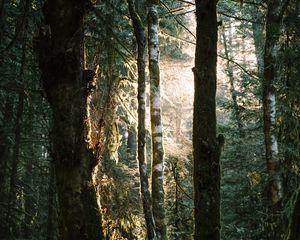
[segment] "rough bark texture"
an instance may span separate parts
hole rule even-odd
[[[275,133],[276,115],[276,106],[275,87],[274,85],[276,81],[276,63],[278,51],[278,42],[280,35],[281,23],[285,5],[288,1],[277,0],[275,1],[268,1],[268,10],[266,20],[266,36],[265,41],[263,81],[263,114],[264,126],[265,152],[269,182],[269,204],[270,210],[269,223],[270,229],[268,238],[273,240],[278,239],[282,239],[282,231],[281,226],[283,226],[281,222],[283,193],[282,178],[280,171],[280,160],[278,154],[278,149],[277,138]]]
[[[156,228],[157,239],[166,239],[165,211],[164,208],[164,191],[163,187],[164,167],[164,154],[163,145],[162,126],[161,113],[160,90],[159,54],[158,29],[158,16],[157,9],[158,1],[149,1],[148,20],[148,41],[149,63],[150,85],[150,106],[152,141],[152,153],[153,157],[152,162],[152,194],[153,212]]]
[[[129,9],[132,21],[138,48],[138,57],[137,61],[138,69],[138,157],[140,177],[142,202],[147,229],[147,233],[148,239],[155,239],[156,235],[155,230],[155,225],[153,217],[151,197],[149,189],[148,177],[147,170],[147,163],[145,155],[145,115],[145,104],[146,88],[145,83],[146,75],[145,70],[146,48],[146,41],[145,30],[142,21],[139,16],[135,10],[134,5],[132,0],[128,0]]]
[[[193,68],[195,89],[194,102],[193,135],[193,147],[194,169],[193,179],[194,183],[194,208],[195,228],[194,239],[201,240],[216,240],[220,239],[220,169],[219,162],[221,146],[224,141],[223,136],[216,137],[216,106],[215,102],[216,90],[216,72],[217,50],[217,31],[216,0],[200,0],[196,2],[196,16],[197,20],[196,41],[195,67]]]
[[[88,71],[83,71],[81,66],[83,53],[83,17],[85,12],[91,3],[88,1],[52,0],[46,2],[43,9],[45,16],[45,26],[41,29],[39,37],[35,46],[39,56],[39,60],[43,85],[48,100],[51,106],[53,117],[53,124],[51,134],[51,153],[54,161],[57,189],[60,211],[60,239],[101,239],[101,222],[99,209],[97,203],[95,189],[92,180],[92,172],[94,167],[97,163],[88,147],[86,136],[87,132],[85,123],[87,114],[87,82],[91,81],[86,76],[93,77]]]

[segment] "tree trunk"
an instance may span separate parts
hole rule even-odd
[[[265,141],[265,152],[269,182],[269,205],[270,209],[269,224],[270,230],[268,234],[269,239],[275,240],[278,239],[282,239],[282,227],[283,225],[281,221],[283,207],[282,204],[283,195],[282,178],[280,171],[280,160],[278,154],[278,147],[277,138],[275,133],[276,125],[276,100],[275,93],[276,63],[278,51],[278,42],[280,35],[281,26],[280,26],[287,1],[277,0],[268,2],[268,10],[266,20],[266,34],[264,55],[263,88],[263,97],[262,95],[263,105],[264,135]]]
[[[193,133],[193,147],[194,169],[193,179],[194,183],[194,208],[195,228],[194,239],[201,240],[216,240],[220,239],[220,166],[219,161],[221,148],[225,138],[221,135],[216,139],[216,105],[215,101],[216,91],[216,73],[217,51],[217,31],[216,0],[200,0],[196,2],[196,16],[197,20],[196,39],[195,68],[193,68],[195,89],[194,102]]]
[[[152,153],[153,157],[152,164],[152,194],[153,212],[156,228],[157,239],[166,239],[165,211],[164,208],[164,191],[163,187],[164,167],[164,156],[163,143],[162,126],[161,113],[160,90],[159,54],[158,30],[159,28],[157,6],[160,1],[149,1],[148,22],[148,41],[149,63],[150,85],[150,104],[152,147]]]
[[[138,48],[138,57],[137,61],[138,69],[138,157],[140,177],[141,187],[142,202],[144,213],[147,229],[147,235],[149,240],[155,239],[156,235],[155,230],[155,226],[152,209],[151,195],[150,195],[148,179],[147,168],[147,163],[145,155],[145,143],[146,139],[145,122],[145,105],[146,87],[145,82],[146,76],[145,69],[146,43],[145,30],[141,19],[135,10],[134,5],[132,0],[128,0],[129,9],[132,21]]]
[[[95,188],[93,184],[92,175],[93,170],[97,162],[88,146],[87,129],[86,123],[87,111],[87,100],[88,94],[87,87],[87,83],[93,81],[94,73],[90,70],[82,71],[83,53],[82,43],[84,34],[83,29],[83,19],[85,12],[91,3],[87,1],[54,0],[46,2],[43,9],[45,16],[46,26],[40,31],[40,35],[36,46],[39,56],[39,60],[44,90],[51,107],[53,116],[53,124],[51,134],[51,152],[54,162],[56,177],[57,191],[60,210],[60,239],[101,239],[101,221],[99,208],[97,202]]]

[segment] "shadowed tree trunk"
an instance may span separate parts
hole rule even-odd
[[[195,228],[194,239],[201,240],[220,240],[220,168],[219,161],[221,148],[225,140],[221,134],[216,139],[216,106],[215,102],[216,90],[216,73],[217,51],[217,23],[216,8],[217,0],[198,0],[196,3],[196,16],[197,20],[196,39],[195,68],[193,68],[195,89],[194,102],[193,133],[193,147],[194,169],[193,177],[194,185],[194,208]]]
[[[275,66],[278,56],[278,42],[280,35],[282,17],[288,2],[288,0],[277,0],[275,1],[268,1],[268,9],[266,19],[266,32],[264,56],[263,85],[263,97],[262,95],[263,105],[264,135],[265,139],[265,154],[267,166],[269,182],[269,202],[270,214],[268,223],[270,228],[268,232],[268,238],[273,240],[282,239],[282,230],[283,225],[281,221],[283,207],[282,204],[283,194],[282,177],[280,171],[280,161],[278,153],[278,147],[277,138],[275,133],[276,127],[276,103],[275,90],[276,66]]]
[[[89,1],[53,0],[46,2],[43,8],[45,17],[45,25],[40,29],[40,33],[35,46],[38,54],[42,80],[47,99],[51,105],[53,120],[52,129],[50,137],[51,145],[51,154],[54,161],[55,172],[60,212],[60,238],[69,240],[78,239],[90,239],[92,240],[101,239],[101,221],[99,208],[97,204],[96,193],[92,178],[92,173],[97,161],[87,143],[89,139],[87,135],[88,130],[86,124],[87,118],[87,99],[88,95],[87,86],[94,79],[94,72],[90,70],[82,70],[83,54],[83,18],[86,11],[91,6]]]
[[[164,209],[164,191],[163,187],[164,169],[164,158],[163,141],[162,128],[161,111],[160,88],[160,80],[159,57],[159,45],[158,36],[159,26],[157,8],[159,1],[155,0],[149,0],[148,16],[148,42],[149,64],[150,86],[150,109],[151,119],[152,153],[153,157],[152,164],[152,192],[153,214],[155,222],[157,239],[166,239],[165,210]]]
[[[142,21],[135,9],[134,4],[132,0],[127,0],[132,21],[138,49],[138,57],[137,61],[138,69],[138,157],[140,177],[142,202],[147,229],[147,236],[149,240],[154,239],[156,235],[155,230],[155,226],[153,217],[151,197],[149,189],[148,177],[147,170],[147,163],[145,153],[145,143],[146,137],[145,132],[145,105],[146,87],[145,83],[146,75],[145,70],[146,48],[146,42],[145,29]]]

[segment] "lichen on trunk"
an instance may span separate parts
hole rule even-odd
[[[88,3],[82,1],[60,0],[47,1],[43,7],[45,18],[45,24],[41,30],[39,36],[36,40],[35,48],[38,54],[41,76],[44,89],[52,110],[53,124],[50,138],[51,144],[51,155],[54,161],[58,198],[59,202],[60,232],[61,239],[101,239],[101,217],[97,203],[96,194],[92,179],[92,173],[96,162],[91,150],[88,145],[87,138],[87,128],[86,123],[87,111],[87,84],[83,76],[82,63],[83,50],[82,46],[83,40],[83,19]]]
[[[149,1],[148,18],[148,42],[149,64],[150,86],[150,107],[151,121],[152,143],[152,192],[153,214],[156,227],[157,239],[166,239],[165,211],[164,206],[164,190],[163,188],[164,166],[163,133],[162,132],[161,106],[160,93],[160,82],[159,59],[159,51],[158,30],[159,26],[157,9],[158,1]]]

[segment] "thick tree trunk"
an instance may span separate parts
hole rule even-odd
[[[138,68],[138,158],[140,177],[142,202],[144,213],[147,229],[147,236],[149,240],[155,239],[156,235],[155,230],[155,226],[152,209],[151,195],[150,195],[148,179],[147,168],[147,163],[145,155],[145,142],[146,138],[145,123],[145,105],[146,87],[145,82],[146,76],[145,69],[146,47],[146,43],[145,30],[141,19],[135,10],[134,5],[132,0],[128,0],[129,9],[132,20],[133,26],[138,48],[138,58],[137,62]]]
[[[223,136],[216,137],[216,106],[215,102],[216,90],[216,73],[217,51],[217,31],[216,0],[200,0],[196,2],[196,15],[197,19],[196,42],[195,67],[193,68],[195,89],[194,104],[193,131],[193,146],[194,168],[193,180],[194,182],[194,208],[195,228],[194,239],[201,240],[220,240],[220,152],[222,144],[224,141]]]
[[[149,1],[148,20],[148,41],[149,63],[150,85],[150,103],[152,147],[152,153],[153,157],[152,164],[152,194],[153,212],[156,228],[157,239],[166,239],[165,211],[164,208],[164,191],[163,187],[164,169],[164,156],[163,143],[162,126],[161,113],[160,90],[159,54],[158,30],[159,28],[157,6],[160,1]]]
[[[54,160],[57,189],[60,211],[60,229],[61,239],[101,239],[101,225],[100,212],[97,203],[95,188],[93,184],[92,175],[93,168],[97,163],[88,145],[86,120],[87,114],[87,83],[93,80],[93,74],[89,71],[82,71],[82,62],[83,50],[82,46],[83,40],[83,17],[90,1],[53,0],[46,2],[44,6],[45,19],[47,25],[41,31],[36,47],[39,54],[39,58],[43,84],[47,98],[51,106],[53,115],[53,123],[51,135],[51,153]]]
[[[282,239],[282,227],[283,225],[281,221],[283,208],[282,204],[283,194],[282,177],[280,171],[280,161],[278,153],[278,145],[275,131],[276,127],[276,100],[275,93],[276,63],[278,51],[278,42],[280,35],[281,23],[285,5],[287,1],[277,0],[268,2],[268,10],[266,20],[266,34],[264,55],[263,88],[263,97],[262,95],[263,105],[264,135],[265,139],[265,152],[269,182],[269,204],[270,210],[269,223],[270,229],[268,238],[273,240]]]

